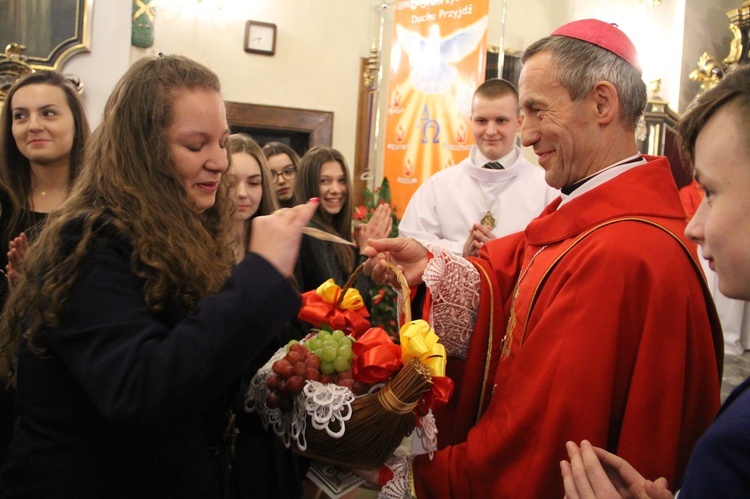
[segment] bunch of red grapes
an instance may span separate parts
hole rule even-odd
[[[356,396],[365,393],[370,387],[354,380],[352,376],[351,365],[353,355],[351,347],[353,340],[339,330],[332,331],[322,330],[302,343],[293,340],[287,346],[287,352],[284,358],[275,361],[272,366],[273,374],[266,379],[268,394],[266,398],[266,406],[271,409],[279,408],[284,412],[289,412],[293,407],[294,399],[303,389],[307,380],[318,381],[322,383],[333,383],[350,389]]]

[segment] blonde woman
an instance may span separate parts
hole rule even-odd
[[[250,240],[252,221],[255,217],[273,213],[278,207],[271,182],[271,177],[265,157],[260,147],[249,135],[238,133],[229,136],[229,150],[231,157],[231,164],[227,174],[232,187],[233,198],[235,203],[234,218],[235,235],[237,243],[234,247],[235,260],[239,263],[244,257]]]

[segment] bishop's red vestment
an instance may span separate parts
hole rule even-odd
[[[649,157],[647,164],[633,168],[559,207],[560,199],[554,202],[521,233],[488,242],[475,263],[482,285],[478,314],[465,362],[448,360],[457,384],[452,404],[437,416],[441,448],[431,462],[425,454],[413,462],[413,485],[418,497],[515,497],[519,498],[560,497],[564,494],[559,462],[567,458],[565,442],[586,439],[623,457],[650,480],[664,475],[673,487],[683,473],[690,450],[718,411],[722,354],[721,331],[709,293],[703,286],[693,244],[683,247],[685,215],[666,159]],[[505,348],[500,347],[508,326]]]

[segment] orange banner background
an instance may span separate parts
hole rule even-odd
[[[467,156],[474,142],[469,119],[471,98],[476,87],[484,81],[487,25],[489,0],[414,0],[395,4],[393,39],[387,98],[388,104],[385,131],[384,174],[391,186],[392,206],[398,216],[402,215],[411,196],[420,184],[437,171],[455,165]]]

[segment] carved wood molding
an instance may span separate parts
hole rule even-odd
[[[368,169],[368,156],[370,145],[370,99],[371,93],[370,89],[365,86],[363,78],[359,78],[358,100],[356,124],[355,151],[354,159],[352,167],[353,172],[352,179],[352,199],[355,205],[360,205],[364,204],[364,191],[367,186],[366,181],[362,180],[361,176]],[[365,71],[368,60],[367,58],[361,58],[360,63],[360,75]]]
[[[310,146],[331,146],[332,142],[333,120],[333,113],[331,112],[244,103],[226,102],[227,119],[230,125],[238,125],[246,127],[255,128],[310,133]]]
[[[641,153],[656,156],[666,156],[669,160],[673,176],[677,187],[681,188],[689,184],[692,179],[692,173],[683,162],[676,140],[676,133],[675,126],[679,119],[679,115],[667,106],[666,102],[652,99],[648,101],[644,114],[646,129],[645,137],[638,140],[639,149]]]

